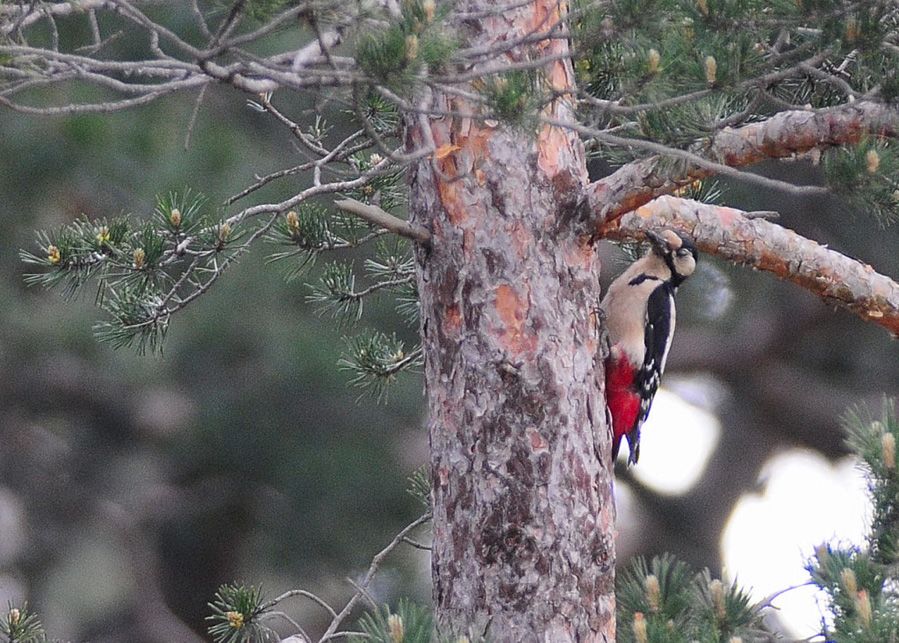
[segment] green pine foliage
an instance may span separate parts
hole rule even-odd
[[[350,158],[350,162],[359,173],[372,173],[372,178],[363,187],[344,193],[349,197],[367,203],[376,205],[388,211],[392,210],[406,203],[405,176],[401,169],[394,166],[384,170],[377,170],[376,166],[381,165],[384,160],[380,154],[371,154],[359,153]]]
[[[338,368],[350,372],[350,384],[361,389],[363,395],[370,395],[380,402],[386,402],[389,391],[389,385],[395,380],[399,373],[422,366],[422,354],[420,346],[407,352],[404,343],[393,334],[389,335],[381,332],[364,331],[355,336],[346,338],[346,348],[338,363]]]
[[[222,585],[218,590],[213,601],[208,604],[213,613],[206,618],[210,623],[208,630],[215,643],[275,643],[281,639],[274,631],[261,623],[261,618],[267,610],[260,588],[235,583]]]
[[[310,267],[321,252],[338,248],[349,244],[341,231],[333,229],[333,221],[326,209],[314,203],[302,203],[297,210],[292,210],[283,217],[279,217],[264,239],[271,244],[288,248],[268,255],[268,262],[282,262],[286,264],[285,276],[290,282],[300,276]]]
[[[399,137],[401,133],[401,118],[396,105],[385,98],[374,90],[370,90],[356,95],[358,115],[381,136]],[[344,114],[352,118],[357,118],[357,110],[345,110]]]
[[[439,11],[434,0],[402,0],[400,17],[393,20],[385,30],[362,32],[357,41],[355,51],[356,61],[360,68],[372,78],[397,91],[406,92],[426,74],[438,72],[448,64],[458,46],[451,32],[444,23],[446,15],[446,5]]]
[[[47,638],[42,625],[37,615],[30,611],[26,603],[20,607],[16,607],[10,601],[6,614],[0,617],[0,642],[5,643],[46,643]]]
[[[814,556],[807,565],[813,583],[823,590],[829,601],[830,620],[824,624],[823,636],[834,643],[879,643],[899,640],[899,541],[899,475],[896,470],[896,442],[899,437],[899,429],[894,400],[885,400],[880,418],[875,419],[868,411],[860,410],[850,413],[845,420],[848,433],[847,444],[859,457],[868,479],[873,512],[869,536],[864,546],[824,544],[817,548]]]
[[[546,99],[543,88],[544,83],[543,76],[538,70],[531,69],[515,70],[480,80],[474,84],[484,99],[489,114],[509,126],[525,131],[535,132],[539,123],[537,116]]]
[[[618,614],[618,642],[626,643],[727,643],[736,638],[746,642],[770,640],[770,635],[761,628],[761,606],[752,603],[747,593],[735,584],[728,584],[712,578],[707,569],[697,574],[684,563],[667,554],[648,561],[639,557],[619,579],[617,588]]]
[[[430,497],[431,491],[429,470],[427,465],[422,465],[407,477],[408,485],[407,492],[426,507],[430,508]]]
[[[640,138],[701,154],[720,129],[751,122],[783,110],[826,107],[865,97],[893,103],[899,96],[899,76],[896,51],[883,43],[896,26],[895,4],[884,1],[849,3],[832,0],[784,0],[769,2],[746,0],[624,0],[607,4],[581,0],[574,3],[572,24],[577,82],[585,99],[581,102],[582,120],[633,138]],[[862,143],[857,150],[834,150],[827,155],[827,183],[863,211],[870,211],[883,224],[895,218],[899,201],[893,159],[884,138]],[[600,143],[591,148],[614,164],[627,161],[646,153]],[[872,173],[864,155],[874,147],[881,155],[881,169]],[[812,59],[816,65],[801,66]]]
[[[205,198],[187,192],[181,195],[173,194],[160,198],[152,216],[143,222],[126,215],[111,220],[82,218],[51,232],[37,232],[37,251],[21,251],[21,260],[37,269],[24,277],[27,285],[60,288],[65,296],[73,296],[92,280],[96,283],[96,303],[110,318],[94,326],[97,336],[115,347],[134,346],[142,353],[148,348],[160,350],[172,314],[188,303],[199,292],[205,291],[222,270],[241,252],[242,230],[234,231],[228,222],[214,219],[204,211]]]
[[[431,611],[402,598],[398,603],[395,612],[386,606],[371,612],[366,613],[359,621],[359,628],[365,635],[351,637],[350,641],[370,641],[374,643],[430,643],[434,640],[433,635],[433,621]]]
[[[865,139],[854,146],[834,148],[828,151],[824,158],[824,166],[827,183],[831,189],[862,211],[868,211],[884,226],[899,218],[899,155],[896,150],[896,144],[885,139]]]

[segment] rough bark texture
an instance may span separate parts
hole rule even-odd
[[[646,230],[673,228],[692,237],[700,250],[759,270],[763,270],[804,287],[831,303],[849,309],[866,321],[882,326],[895,336],[899,336],[899,284],[875,271],[872,267],[803,237],[792,231],[762,219],[749,219],[740,210],[665,196],[657,199],[633,212],[608,223],[599,230],[604,238],[621,239],[641,237]]]
[[[574,233],[575,207],[587,178],[582,147],[575,134],[547,126],[536,132],[514,131],[459,117],[430,121],[430,134],[438,150],[453,150],[420,162],[410,183],[414,219],[430,231],[432,248],[419,250],[419,281],[429,418],[434,528],[432,558],[435,603],[441,632],[483,634],[496,641],[614,641],[614,514],[609,439],[605,419],[597,309],[599,263],[587,236]],[[558,4],[547,0],[465,24],[470,45],[489,45],[546,28],[558,20]],[[547,65],[548,80],[557,88],[567,88],[573,80],[567,61]],[[435,95],[433,107],[466,112],[473,108],[457,98]],[[568,47],[564,40],[550,40],[529,54],[550,56]],[[488,0],[473,0],[456,8],[473,12],[492,7]],[[428,135],[410,126],[410,148],[422,146]],[[559,100],[547,109],[554,115],[568,116],[568,106]],[[509,61],[525,54],[517,47],[509,52]]]
[[[766,120],[736,128],[726,128],[717,134],[704,156],[719,163],[733,167],[747,166],[771,158],[787,158],[816,148],[858,143],[865,136],[895,137],[899,128],[899,113],[893,108],[876,103],[862,101],[828,109],[782,112]],[[647,203],[659,196],[669,194],[694,180],[714,175],[715,171],[693,165],[683,168],[677,173],[664,169],[655,157],[626,164],[610,175],[591,183],[586,192],[591,221],[598,226]]]

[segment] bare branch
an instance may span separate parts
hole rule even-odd
[[[342,210],[349,212],[373,224],[381,227],[401,236],[408,238],[425,245],[430,244],[430,233],[424,228],[418,225],[398,218],[388,213],[379,207],[363,203],[354,199],[348,198],[333,202],[335,206]]]
[[[355,593],[346,604],[342,610],[333,617],[331,623],[319,641],[325,641],[331,639],[344,619],[349,615],[356,604],[367,590],[384,560],[408,535],[418,527],[432,519],[429,512],[421,516],[399,532],[388,545],[373,558],[369,568]]]
[[[899,338],[899,285],[890,278],[876,272],[872,267],[761,218],[749,218],[740,210],[667,196],[662,196],[630,213],[608,222],[598,230],[602,237],[619,240],[643,238],[646,231],[661,228],[672,228],[692,238],[700,250],[742,265],[769,272],[780,278],[800,285],[831,303],[852,311],[864,320],[883,327]]]
[[[740,171],[731,166],[704,157],[692,152],[671,147],[648,140],[622,137],[581,125],[557,119],[543,119],[549,124],[561,127],[567,127],[581,133],[593,136],[601,142],[614,146],[647,151],[686,162],[692,168],[706,176],[716,174],[731,176],[766,187],[791,193],[808,195],[826,193],[827,189],[816,186],[798,186],[779,180]]]

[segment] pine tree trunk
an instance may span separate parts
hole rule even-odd
[[[561,129],[536,126],[524,131],[462,117],[432,118],[428,128],[439,153],[417,164],[411,183],[413,217],[432,232],[431,248],[419,251],[419,281],[428,404],[434,520],[432,564],[435,607],[442,634],[486,635],[496,641],[614,641],[614,508],[599,345],[599,264],[587,235],[577,232],[577,207],[586,177],[583,149],[576,136]],[[520,9],[462,24],[471,46],[484,46],[552,25],[559,9],[555,2],[540,0]],[[567,90],[573,81],[569,63],[547,65],[548,84]],[[469,113],[475,108],[456,97],[435,95],[434,108]],[[547,40],[529,56],[552,55],[568,48],[565,40]],[[429,138],[417,122],[409,127],[410,147],[419,149]],[[471,12],[493,8],[490,0],[457,2],[457,10]],[[546,111],[554,117],[567,116],[568,105],[558,99]]]

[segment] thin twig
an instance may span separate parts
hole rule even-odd
[[[347,198],[333,202],[335,206],[340,209],[353,214],[372,224],[386,229],[391,232],[418,242],[426,246],[430,245],[431,236],[429,231],[420,225],[400,219],[373,205],[363,203],[354,199]]]
[[[385,548],[375,555],[363,579],[359,584],[360,590],[367,590],[373,578],[386,558],[403,540],[406,536],[418,527],[432,519],[429,512],[421,516],[401,530]],[[344,607],[332,620],[327,629],[320,639],[320,643],[331,639],[344,619],[349,615],[356,604],[363,595],[357,590]]]
[[[184,147],[185,151],[189,150],[192,135],[197,119],[200,108],[205,96],[208,85],[203,85],[194,103],[185,136]]]

